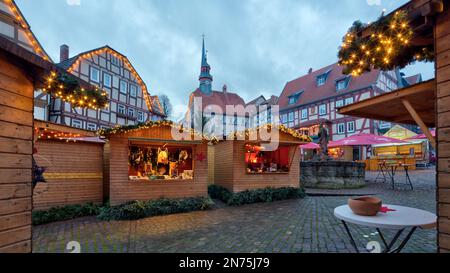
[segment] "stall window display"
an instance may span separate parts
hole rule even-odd
[[[288,173],[290,172],[289,164],[289,147],[280,147],[274,151],[265,151],[263,147],[258,146],[254,145],[246,145],[245,161],[247,166],[247,174],[253,174]]]
[[[129,180],[193,180],[194,176],[193,165],[193,149],[190,147],[173,147],[164,145],[162,146],[136,145],[131,145],[129,149]]]

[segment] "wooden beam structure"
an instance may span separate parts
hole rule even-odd
[[[429,129],[425,124],[420,116],[416,111],[409,101],[406,99],[402,99],[402,102],[405,107],[424,133],[427,137],[428,139],[431,143],[434,149],[436,149],[436,141],[434,137],[432,135]]]
[[[340,108],[339,113],[343,115],[353,116],[404,124],[421,125],[417,122],[419,119],[425,128],[432,128],[436,127],[435,103],[436,93],[436,80],[431,80],[425,82],[410,86],[406,88],[387,93]],[[408,108],[403,101],[408,101]],[[413,115],[411,109],[414,110]]]

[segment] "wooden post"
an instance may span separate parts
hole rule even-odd
[[[432,135],[428,128],[425,124],[422,119],[416,111],[412,106],[408,100],[404,99],[402,99],[402,102],[405,107],[408,111],[412,117],[419,126],[424,133],[427,137],[431,143],[434,149],[436,149],[436,141],[434,137]]]

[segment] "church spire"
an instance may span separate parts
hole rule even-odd
[[[208,95],[212,93],[212,84],[213,78],[210,73],[211,68],[207,61],[207,51],[205,45],[205,35],[203,35],[202,53],[201,68],[201,73],[199,77],[200,85],[200,91]]]

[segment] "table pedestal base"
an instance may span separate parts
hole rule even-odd
[[[417,227],[413,227],[408,233],[406,237],[400,243],[397,248],[393,249],[395,245],[401,236],[402,234],[406,229],[406,228],[400,230],[396,233],[394,237],[390,243],[387,243],[387,242],[384,236],[379,228],[376,229],[382,241],[385,248],[385,250],[381,252],[384,253],[400,253],[406,245],[411,238],[414,233],[417,229]],[[344,226],[351,243],[357,253],[361,253],[360,252],[355,241],[347,224],[344,220],[342,222]]]

